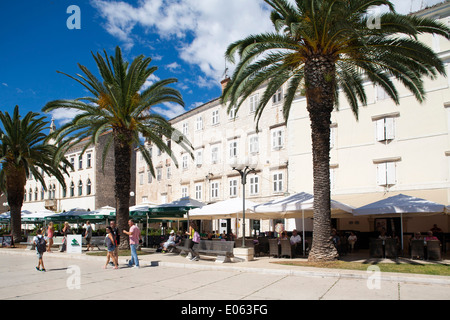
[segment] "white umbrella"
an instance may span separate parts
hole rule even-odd
[[[403,249],[403,216],[406,215],[421,216],[426,215],[445,214],[447,211],[445,205],[440,204],[420,198],[410,196],[402,194],[397,195],[371,203],[354,210],[354,216],[363,216],[382,215],[385,217],[396,217],[400,216],[401,220],[401,239],[402,251]]]
[[[189,211],[189,217],[195,219],[225,219],[234,217],[237,213],[241,213],[243,209],[243,198],[232,198],[227,200],[226,200],[203,206],[202,208],[193,209]],[[245,218],[252,219],[254,218],[251,213],[254,212],[253,208],[258,204],[249,200],[245,200],[245,208],[246,212],[250,212],[251,215]]]
[[[267,203],[259,205],[254,207],[254,210],[257,215],[262,215],[268,218],[291,218],[300,217],[302,218],[303,238],[303,252],[305,252],[305,241],[304,218],[313,216],[314,208],[314,197],[312,194],[301,192],[282,198],[273,200]],[[354,208],[350,206],[334,200],[331,200],[331,213],[332,217],[345,217],[351,215]]]
[[[41,209],[43,210],[39,210],[21,217],[25,221],[35,221],[44,220],[45,218],[56,214],[55,212],[47,209]]]

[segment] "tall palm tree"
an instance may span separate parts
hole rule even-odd
[[[8,112],[4,113],[0,111],[0,121],[4,130],[0,129],[0,162],[1,166],[0,177],[0,189],[6,193],[11,215],[11,228],[14,242],[21,242],[21,209],[23,204],[25,188],[27,178],[32,176],[40,182],[45,190],[47,189],[43,176],[43,173],[56,178],[65,187],[64,177],[64,173],[68,174],[65,166],[72,166],[64,157],[60,162],[56,156],[56,146],[46,141],[47,137],[43,130],[48,128],[48,122],[44,121],[45,117],[41,116],[37,113],[29,112],[22,119],[19,113],[19,107],[16,105],[12,118]]]
[[[418,36],[424,33],[436,34],[449,39],[449,29],[442,24],[429,19],[396,14],[392,2],[383,0],[264,0],[273,9],[270,17],[277,32],[252,35],[229,45],[225,55],[233,63],[236,53],[240,59],[230,81],[223,93],[222,100],[229,103],[229,109],[234,106],[240,107],[244,100],[262,85],[267,85],[254,114],[257,124],[266,105],[281,86],[286,85],[283,109],[284,116],[287,121],[294,96],[305,95],[310,118],[313,161],[314,207],[313,246],[308,260],[333,260],[338,256],[330,238],[330,188],[329,165],[331,113],[338,103],[338,94],[341,89],[357,118],[359,105],[366,105],[367,101],[363,82],[368,79],[385,90],[395,103],[399,104],[399,97],[393,79],[399,80],[421,103],[424,99],[423,77],[435,78],[437,74],[445,74],[443,63],[431,49],[418,40]],[[386,5],[389,11],[377,17],[371,16],[368,8]]]
[[[112,143],[114,154],[115,195],[117,206],[116,210],[117,214],[116,218],[121,237],[121,248],[128,247],[128,237],[121,232],[128,229],[130,190],[131,170],[132,153],[134,148],[138,148],[150,168],[152,175],[155,175],[151,156],[142,138],[154,144],[161,150],[168,153],[178,166],[177,160],[165,140],[170,139],[192,153],[189,143],[180,132],[173,128],[169,122],[161,116],[151,112],[151,107],[166,102],[171,102],[184,106],[181,94],[175,89],[167,86],[178,81],[174,78],[160,80],[143,90],[146,80],[156,71],[158,67],[150,67],[151,58],[146,58],[142,55],[135,58],[131,64],[123,60],[121,49],[116,47],[115,56],[109,56],[104,50],[104,57],[99,53],[93,56],[103,81],[99,81],[85,66],[78,64],[84,75],[79,74],[75,77],[62,73],[77,81],[93,95],[89,97],[84,97],[73,100],[58,100],[47,103],[42,110],[47,112],[57,109],[76,109],[78,113],[71,122],[67,123],[55,132],[55,139],[60,145],[59,152],[63,153],[69,148],[84,139],[88,139],[88,143],[82,152],[89,146],[97,143],[100,135],[108,131],[112,132],[107,140],[102,157],[103,162]]]

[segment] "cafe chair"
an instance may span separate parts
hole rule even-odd
[[[422,240],[413,240],[412,239],[410,248],[411,250],[411,259],[415,259],[416,258],[420,259],[424,259],[424,241]]]
[[[280,241],[281,245],[281,256],[288,256],[292,259],[293,258],[292,247],[289,240],[285,239],[284,239]]]
[[[440,241],[438,240],[428,240],[427,243],[427,260],[442,260],[441,256],[441,252]]]
[[[274,256],[279,257],[279,253],[278,240],[276,239],[269,239],[269,257]]]

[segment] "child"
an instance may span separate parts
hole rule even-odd
[[[38,265],[36,268],[37,271],[41,271],[45,272],[46,271],[44,266],[43,259],[43,255],[44,253],[47,249],[47,244],[45,239],[43,235],[42,236],[42,231],[43,230],[39,229],[37,230],[37,234],[33,239],[34,244],[35,242],[36,251],[38,258]]]

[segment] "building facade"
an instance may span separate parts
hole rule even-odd
[[[258,100],[265,88],[261,88],[248,98],[237,113],[233,110],[227,115],[227,107],[216,99],[172,119],[171,123],[189,139],[193,146],[193,158],[172,143],[179,166],[175,166],[172,160],[152,145],[147,146],[151,150],[157,178],[152,177],[142,157],[138,155],[136,170],[136,184],[137,203],[147,202],[164,203],[186,196],[209,203],[242,196],[241,179],[228,163],[248,156],[256,165],[257,174],[248,176],[246,188],[247,199],[260,203],[298,192],[313,193],[313,171],[310,124],[305,97],[298,96],[293,103],[288,123],[282,116],[283,87],[273,98],[262,114],[259,133],[255,130],[254,112]],[[449,205],[450,195],[450,77],[438,76],[435,80],[426,79],[424,84],[428,100],[421,104],[398,82],[397,87],[400,94],[400,105],[395,105],[382,89],[367,81],[365,85],[368,101],[368,105],[359,107],[359,120],[356,119],[342,93],[339,109],[332,113],[330,167],[332,198],[352,206],[357,207],[401,193]],[[450,74],[450,43],[442,37],[422,36],[422,40],[437,52],[445,64],[448,76]],[[373,231],[375,223],[374,218],[353,218],[335,220],[336,227],[342,230]],[[414,14],[436,19],[450,26],[450,3],[446,2]],[[406,232],[429,230],[428,220],[424,217],[404,220]],[[450,232],[450,221],[448,216],[438,216],[433,219],[446,232]],[[301,219],[285,219],[286,230],[303,228]],[[261,231],[273,230],[276,221],[261,221]],[[307,219],[305,228],[312,231],[312,219]],[[247,222],[246,235],[250,234],[252,223]],[[207,226],[212,230],[217,230],[217,223]],[[236,234],[236,224],[232,221],[232,231]]]
[[[41,183],[31,176],[29,178],[26,184],[24,201],[22,209],[32,211],[47,209],[56,212],[68,211],[74,208],[80,208],[91,211],[98,209],[104,206],[116,207],[114,192],[114,156],[112,147],[109,149],[102,170],[102,155],[110,132],[99,137],[99,141],[97,145],[90,145],[82,155],[80,154],[88,141],[85,139],[78,144],[67,151],[65,156],[73,166],[73,170],[69,169],[69,176],[65,175],[66,188],[64,189],[54,176],[43,175],[47,188],[46,192]],[[131,189],[134,195],[135,177],[135,154],[133,154],[132,169],[132,177]],[[130,196],[130,206],[135,205],[135,196]],[[50,131],[55,130],[53,120]]]

